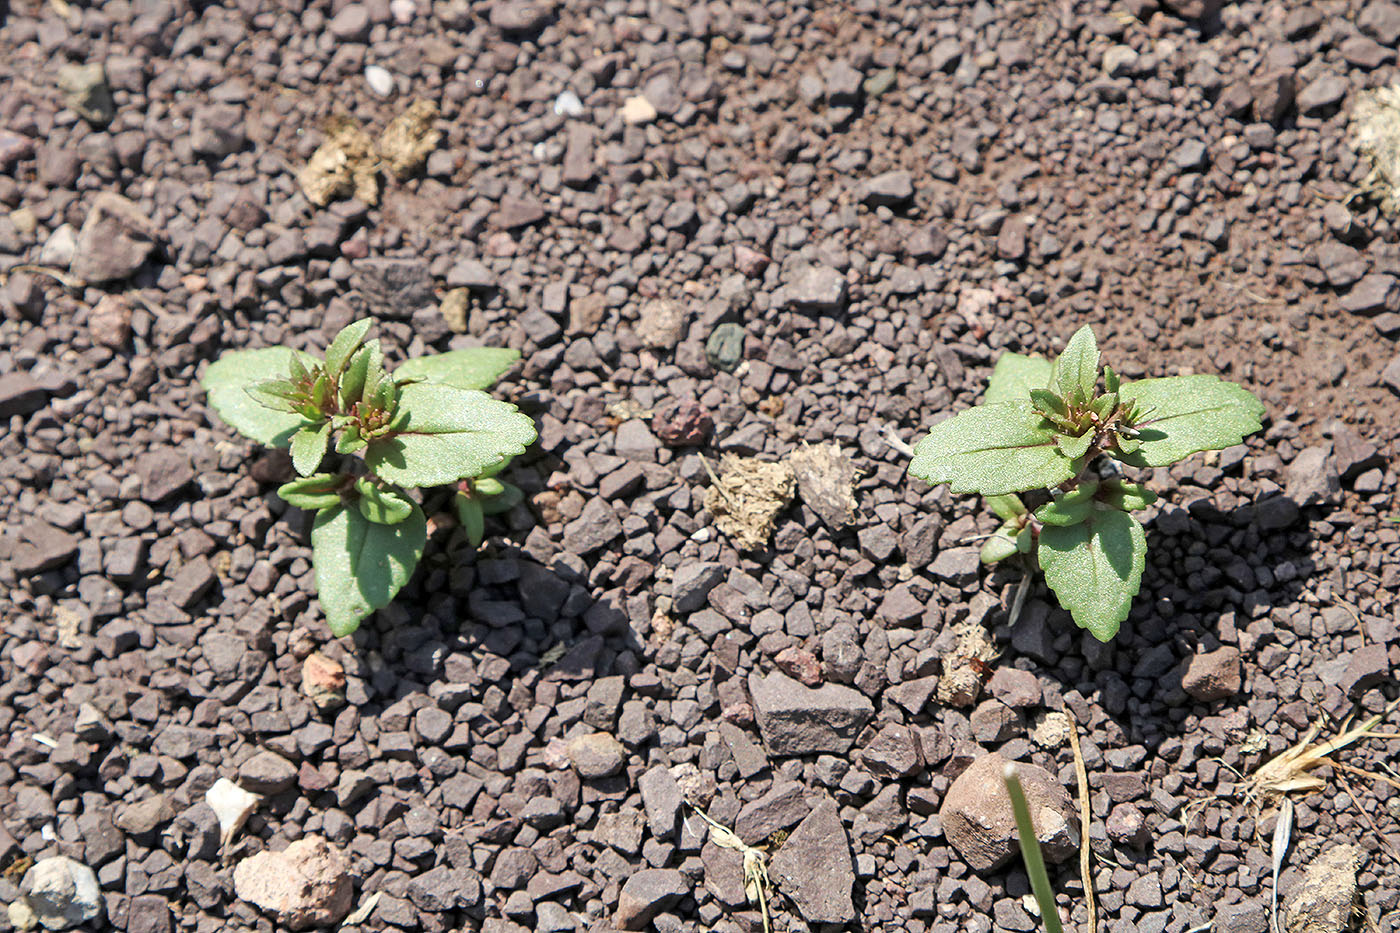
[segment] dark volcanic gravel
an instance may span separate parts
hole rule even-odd
[[[771,851],[777,928],[938,932],[1036,929],[1020,864],[977,873],[948,842],[938,815],[952,781],[984,752],[1037,765],[1076,793],[1061,709],[1077,719],[1087,768],[1102,929],[1115,933],[1265,929],[1273,815],[1247,806],[1238,777],[1299,739],[1313,721],[1386,706],[1400,654],[1397,434],[1400,407],[1400,228],[1354,190],[1369,168],[1346,144],[1347,114],[1360,91],[1395,82],[1400,7],[1386,0],[1280,2],[672,3],[401,0],[211,4],[16,0],[0,18],[0,845],[0,903],[16,900],[28,861],[67,855],[95,871],[105,915],[84,928],[139,933],[261,931],[356,913],[346,931],[751,931],[762,923],[745,899],[740,853],[715,845],[685,800]],[[528,501],[488,523],[489,543],[473,554],[442,513],[413,583],[351,638],[332,640],[314,597],[307,518],[272,495],[291,464],[238,438],[206,408],[197,376],[222,351],[286,343],[309,349],[368,312],[391,358],[482,343],[520,348],[523,363],[496,391],[537,417],[541,441],[508,472]],[[933,422],[975,402],[1001,351],[1049,353],[1085,322],[1126,377],[1214,371],[1248,386],[1268,405],[1266,429],[1243,446],[1155,471],[1145,588],[1113,645],[1085,636],[1038,583],[1013,631],[1003,609],[1015,579],[979,566],[976,541],[996,524],[978,501],[911,481],[884,428],[910,443]],[[739,554],[701,505],[722,453],[777,461],[805,442],[837,444],[858,471],[854,524],[835,530],[800,500],[779,517],[770,548]],[[1343,841],[1360,847],[1359,893],[1380,931],[1400,930],[1400,880],[1380,836],[1400,841],[1398,793],[1384,782],[1323,770],[1326,792],[1299,796],[1285,894],[1319,853]],[[350,114],[374,137],[417,98],[437,105],[442,139],[416,175],[382,173],[379,199],[312,205],[296,181],[333,113]],[[321,904],[264,904],[285,859],[246,860],[298,841],[334,871]],[[939,691],[944,662],[978,626],[996,649],[985,691]],[[204,793],[222,777],[263,796],[228,846]],[[1081,929],[1086,911],[1075,859],[1053,868],[1062,905]],[[1379,772],[1386,752],[1374,741],[1341,753],[1350,764]]]

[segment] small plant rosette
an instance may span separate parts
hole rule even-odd
[[[1149,507],[1158,497],[1143,485],[1093,471],[1103,458],[1136,468],[1165,467],[1199,452],[1235,446],[1262,427],[1263,405],[1247,389],[1209,374],[1125,381],[1108,366],[1102,366],[1093,330],[1087,325],[1078,330],[1055,361],[1007,352],[996,364],[982,404],[938,424],[915,446],[909,473],[931,484],[947,483],[955,493],[982,493],[1003,524],[984,544],[980,555],[986,564],[1013,558],[1037,563],[1051,588],[1078,625],[1105,642],[1116,634],[1140,588],[1147,548],[1145,530],[1133,513]],[[1049,499],[1031,509],[1020,495],[1044,490]]]
[[[448,484],[469,492],[482,516],[506,510],[521,499],[520,491],[495,477],[536,439],[535,424],[515,406],[484,393],[518,360],[519,352],[500,348],[469,348],[410,360],[390,371],[378,340],[367,339],[372,322],[366,319],[349,324],[333,338],[322,357],[286,348],[232,351],[209,366],[202,379],[211,408],[238,433],[267,446],[289,449],[297,478],[279,487],[278,494],[291,505],[316,512],[310,539],[319,598],[331,631],[337,636],[351,634],[370,613],[388,604],[412,576],[427,542],[427,519],[410,490]],[[322,469],[332,455],[335,467]]]

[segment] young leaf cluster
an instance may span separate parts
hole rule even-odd
[[[1244,388],[1207,374],[1124,382],[1109,366],[1102,366],[1093,330],[1088,325],[1076,332],[1055,362],[1008,352],[997,362],[983,403],[937,425],[917,444],[909,472],[931,484],[948,483],[954,492],[981,492],[1004,523],[981,550],[984,563],[1020,556],[1037,561],[1049,585],[1077,623],[1105,642],[1116,633],[1139,589],[1146,553],[1145,530],[1132,513],[1150,506],[1157,496],[1141,485],[1119,479],[1100,480],[1089,468],[1101,456],[1134,467],[1165,467],[1197,452],[1231,447],[1261,428],[1262,404]],[[1030,510],[1018,494],[1046,490],[1050,500]]]
[[[313,562],[321,604],[334,635],[352,633],[366,615],[387,604],[411,577],[426,544],[427,520],[411,489],[456,483],[459,497],[475,495],[475,524],[462,517],[473,545],[481,543],[485,500],[505,511],[521,499],[520,491],[493,477],[537,437],[533,421],[510,405],[484,393],[518,358],[516,350],[472,348],[411,360],[389,371],[378,339],[367,339],[372,321],[360,319],[339,331],[321,358],[285,348],[230,352],[210,366],[202,379],[211,406],[226,423],[256,442],[289,450],[297,477],[277,490],[288,504],[317,512],[312,531]]]

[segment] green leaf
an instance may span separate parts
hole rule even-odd
[[[1125,460],[1127,456],[1134,454],[1140,449],[1141,443],[1136,439],[1115,433],[1111,437],[1115,450],[1107,451],[1113,456],[1120,460]]]
[[[1063,400],[1054,392],[1048,389],[1031,389],[1029,394],[1033,407],[1048,418],[1067,418],[1069,414],[1069,409]]]
[[[347,425],[336,444],[336,452],[340,454],[349,454],[357,452],[366,446],[367,442],[363,439],[357,426],[353,424]]]
[[[1019,496],[1013,495],[988,496],[986,500],[988,507],[999,517],[1005,520],[1010,521],[1026,514],[1027,510]]]
[[[465,389],[488,389],[521,357],[519,351],[507,348],[478,347],[461,349],[435,355],[408,360],[395,369],[394,378],[401,383],[408,379],[421,379]]]
[[[477,500],[458,494],[455,499],[459,520],[473,549],[479,547],[484,538],[484,517],[482,507]]]
[[[292,436],[290,444],[293,466],[300,475],[309,476],[318,468],[324,458],[330,437],[331,424],[328,420],[318,426],[308,424]]]
[[[1130,611],[1133,597],[1138,593],[1145,563],[1146,541],[1142,526],[1128,512],[1099,508],[1082,523],[1070,526],[1044,525],[1039,536],[1038,558],[1047,582],[1078,625],[1105,643],[1112,638]]]
[[[400,433],[374,439],[365,450],[364,457],[371,470],[383,479],[407,487],[442,485],[478,475],[504,458],[521,454],[536,439],[535,423],[509,403],[496,400],[482,392],[427,382],[402,385],[399,401],[400,410],[409,412],[406,424]]]
[[[319,511],[313,526],[311,538],[319,598],[332,633],[338,637],[352,633],[366,616],[389,603],[410,578],[422,554],[426,540],[426,520],[421,510],[413,504],[408,518],[393,525],[377,524],[366,519],[358,509],[337,506]]]
[[[1093,332],[1089,325],[1085,325],[1074,334],[1054,364],[1053,386],[1066,401],[1071,402],[1080,392],[1085,400],[1093,398],[1097,382],[1100,356]]]
[[[1064,456],[1074,460],[1084,457],[1092,444],[1097,432],[1091,429],[1076,437],[1065,433],[1057,434],[1055,438],[1056,445]]]
[[[318,510],[339,504],[341,499],[337,490],[343,478],[340,474],[321,473],[295,479],[278,487],[277,494],[291,506],[308,510]]]
[[[361,346],[367,333],[373,322],[368,318],[349,324],[338,333],[327,348],[325,359],[325,370],[333,378],[338,377],[353,353]]]
[[[481,471],[475,478],[479,480],[496,476],[511,464],[513,457],[507,457],[500,462]]]
[[[473,492],[478,496],[483,496],[487,497],[499,495],[504,489],[503,483],[499,480],[489,477],[475,479],[473,486]]]
[[[1106,393],[1117,394],[1120,390],[1120,379],[1117,373],[1109,366],[1105,364],[1103,368],[1103,373]]]
[[[371,351],[368,356],[366,372],[359,398],[365,400],[372,399],[387,376],[383,363],[382,351],[378,339],[370,342],[365,347]]]
[[[1159,498],[1156,494],[1141,484],[1120,480],[1107,480],[1100,486],[1099,500],[1112,507],[1125,511],[1141,510],[1148,507]]]
[[[311,374],[311,368],[315,366],[315,362],[308,366],[308,361],[303,359],[300,354],[295,354],[289,358],[289,370],[291,381],[298,384],[303,383],[309,379]]]
[[[290,412],[297,412],[296,400],[302,398],[302,394],[288,379],[262,381],[244,388],[257,404],[279,411]]]
[[[1020,532],[1003,525],[996,534],[986,540],[980,551],[980,561],[984,564],[991,564],[1007,558],[1019,553],[1015,535]]]
[[[1054,486],[1077,475],[1081,464],[1062,455],[1044,419],[1027,402],[997,403],[972,408],[934,426],[928,435],[917,444],[909,472],[931,484],[949,483],[953,492],[977,492],[991,496]]]
[[[1088,518],[1094,507],[1093,501],[1065,501],[1067,497],[1062,497],[1039,507],[1035,512],[1035,518],[1043,524],[1057,526],[1067,526],[1079,524]]]
[[[281,347],[258,350],[235,351],[225,354],[207,368],[201,382],[207,393],[210,407],[229,425],[244,436],[267,446],[287,447],[293,434],[303,425],[304,419],[298,414],[273,410],[259,403],[245,390],[259,383],[286,379],[291,359],[295,356],[299,357],[303,365],[316,363],[315,358]]]
[[[342,410],[348,410],[361,398],[370,370],[376,366],[382,373],[382,352],[379,340],[372,340],[355,352],[347,364],[339,384],[339,397]]]
[[[519,488],[509,483],[502,483],[502,492],[483,500],[478,500],[479,504],[484,515],[490,516],[504,513],[513,508],[523,500],[524,494]]]
[[[356,482],[355,487],[360,496],[358,506],[362,515],[373,523],[391,525],[403,521],[412,513],[413,503],[400,489],[381,487],[366,477],[359,477]]]
[[[1140,448],[1134,453],[1117,452],[1117,458],[1131,465],[1143,467],[1167,466],[1200,451],[1222,449],[1241,443],[1244,437],[1261,429],[1262,403],[1244,388],[1211,375],[1188,376],[1148,379],[1124,384],[1120,389],[1122,398],[1134,400],[1141,414],[1133,427],[1137,429]]]
[[[316,413],[328,414],[327,409],[331,394],[331,385],[330,380],[326,373],[322,372],[315,378],[311,392],[311,401]]]
[[[1026,401],[1032,389],[1045,388],[1049,385],[1054,365],[1046,359],[1008,352],[1000,357],[989,380],[983,404]]]
[[[1027,554],[1034,547],[1034,536],[1030,527],[1021,527],[1017,522],[1009,521],[1001,526],[996,533],[985,542],[980,553],[980,561],[985,564],[991,564],[1017,554]]]

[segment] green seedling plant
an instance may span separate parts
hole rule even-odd
[[[981,493],[1003,524],[981,549],[984,564],[1009,559],[1040,567],[1050,588],[1079,625],[1105,643],[1116,634],[1140,587],[1147,549],[1144,528],[1132,513],[1149,507],[1158,497],[1143,485],[1121,478],[1108,460],[1138,468],[1166,467],[1195,453],[1234,446],[1262,426],[1263,405],[1245,388],[1208,374],[1124,381],[1108,366],[1101,367],[1094,331],[1087,324],[1075,333],[1056,361],[1007,352],[998,360],[982,404],[938,424],[916,445],[909,472],[931,484],[948,483],[954,493]]]
[[[413,489],[454,485],[459,515],[474,547],[482,542],[485,515],[508,509],[522,499],[520,491],[495,476],[537,438],[534,422],[514,406],[484,393],[520,357],[517,351],[498,348],[470,348],[409,360],[392,370],[386,368],[379,340],[366,339],[372,323],[366,319],[347,325],[329,344],[323,358],[284,347],[228,352],[207,369],[202,381],[211,407],[231,428],[266,446],[289,449],[297,477],[277,490],[287,504],[315,512],[311,540],[318,595],[331,631],[338,637],[352,633],[366,616],[388,604],[412,576],[426,545],[427,519]]]

